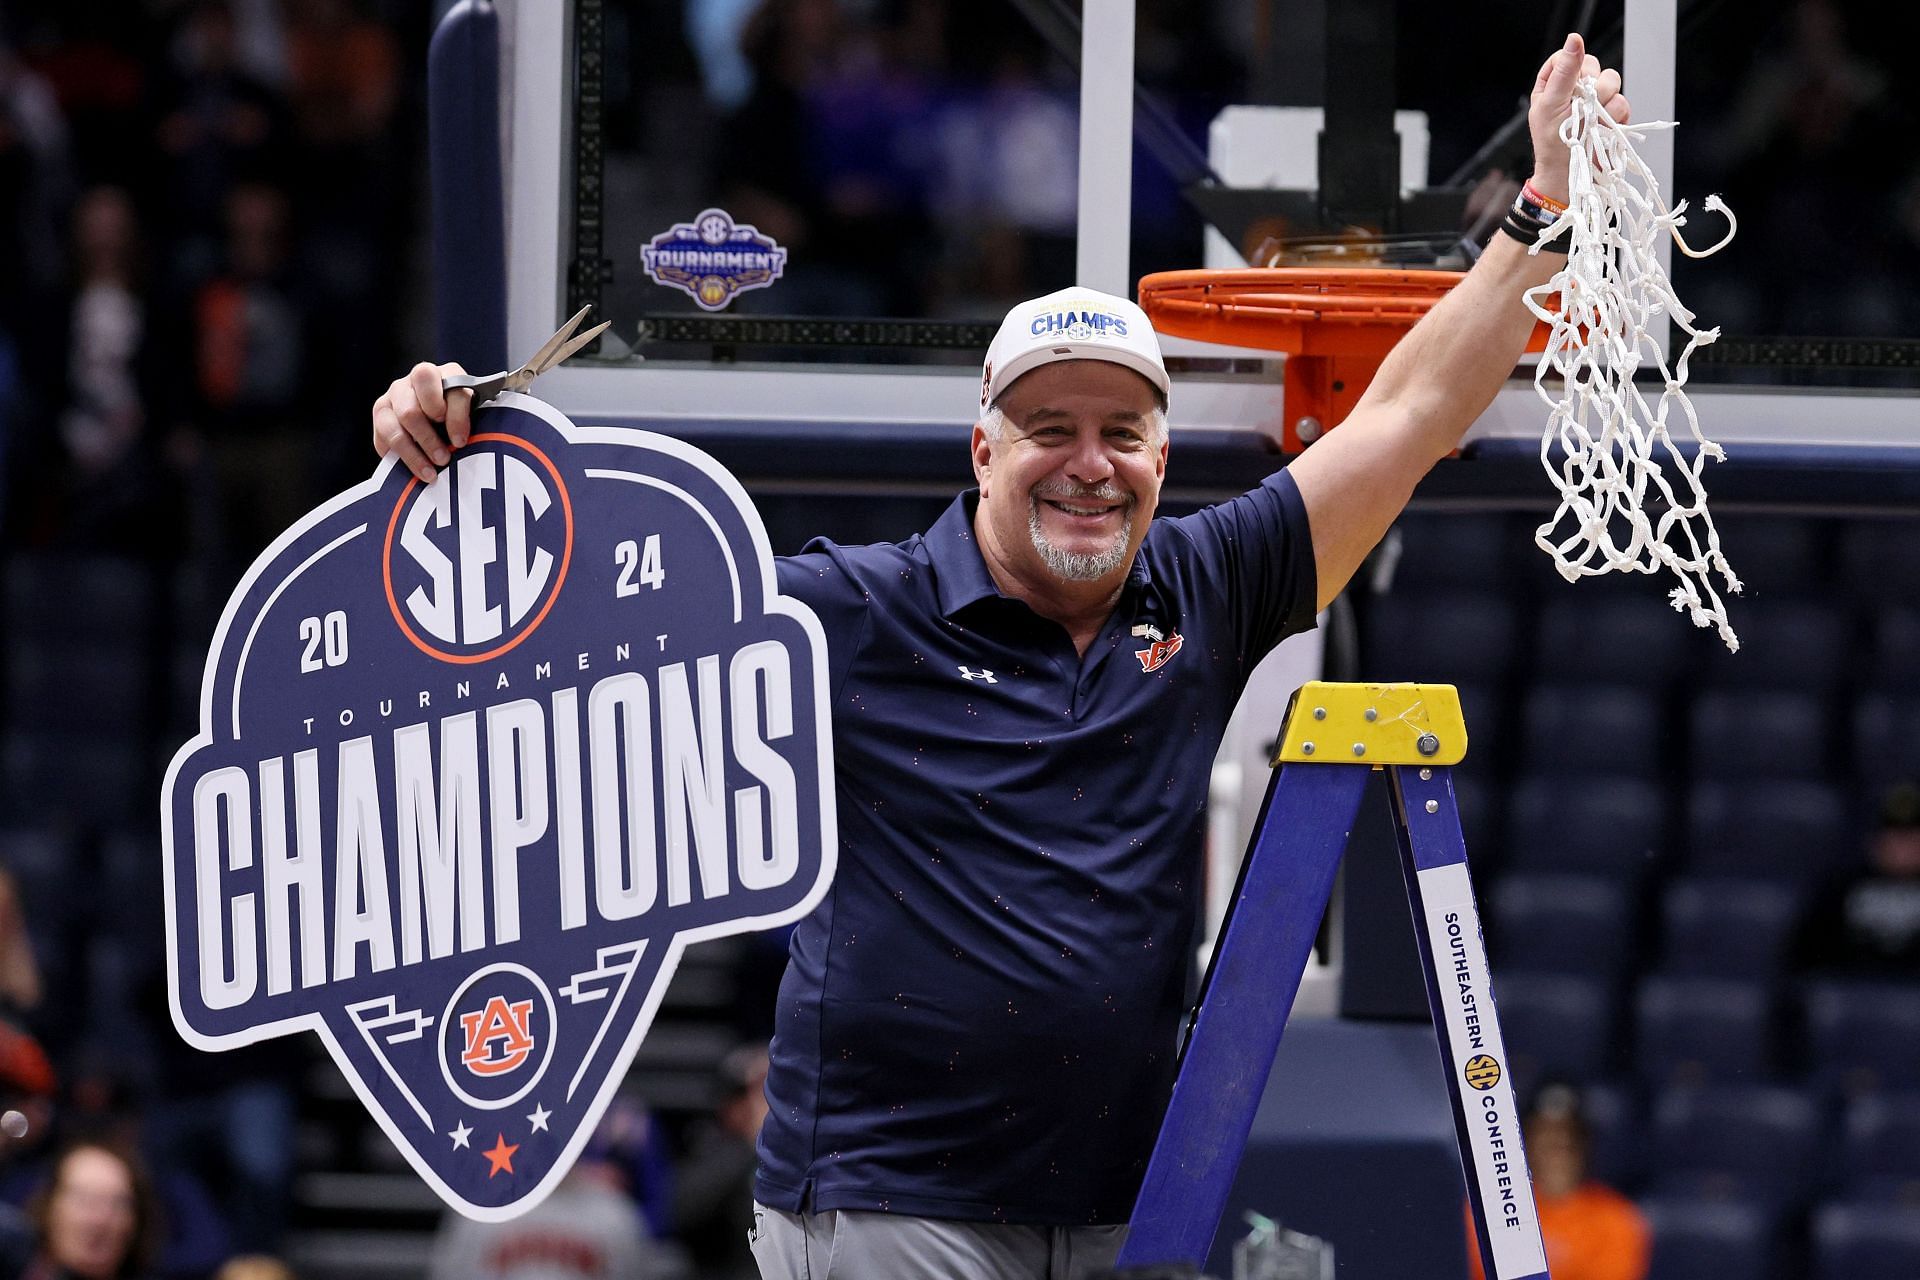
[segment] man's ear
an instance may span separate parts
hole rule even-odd
[[[973,428],[970,446],[972,465],[977,485],[983,498],[987,496],[991,469],[993,441],[977,421]]]

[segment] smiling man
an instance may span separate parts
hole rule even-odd
[[[1285,470],[1249,494],[1183,518],[1155,518],[1169,457],[1168,376],[1148,318],[1130,301],[1074,287],[1014,307],[989,348],[970,451],[978,489],[959,496],[927,532],[898,544],[848,548],[820,540],[780,564],[782,589],[808,600],[829,636],[842,857],[827,902],[797,928],[780,996],[759,1152],[757,1253],[766,1277],[841,1275],[852,1277],[1080,1277],[1113,1260],[1169,1088],[1195,910],[1209,760],[1250,670],[1281,636],[1313,626],[1318,594],[1307,510]]]
[[[1520,295],[1552,274],[1553,259],[1527,253],[1567,194],[1568,153],[1557,132],[1582,73],[1617,120],[1629,114],[1617,73],[1600,69],[1575,36],[1539,70],[1531,103],[1535,178],[1473,270],[1394,350],[1347,421],[1247,494],[1183,517],[1155,517],[1170,454],[1167,373],[1147,317],[1128,300],[1070,288],[1009,312],[988,353],[970,451],[976,482],[925,532],[898,543],[853,548],[819,540],[779,563],[780,591],[811,606],[828,637],[840,849],[836,881],[795,932],[778,1002],[755,1189],[754,1253],[767,1280],[1083,1280],[1115,1258],[1171,1087],[1204,840],[1209,763],[1251,670],[1284,636],[1310,628],[1398,515],[1421,477],[1452,449],[1512,371],[1534,322]],[[468,403],[440,386],[457,367],[420,364],[374,405],[374,443],[429,480],[468,439]]]
[[[1016,307],[1007,315],[988,353],[982,383],[982,414],[972,437],[972,460],[981,498],[973,519],[982,557],[1003,593],[1022,598],[1065,627],[1081,653],[1110,611],[1153,517],[1168,458],[1166,401],[1170,386],[1154,332],[1139,306],[1087,289],[1069,288]]]

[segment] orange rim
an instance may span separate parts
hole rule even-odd
[[[1461,271],[1360,268],[1281,267],[1183,270],[1151,274],[1140,280],[1139,301],[1158,333],[1204,341],[1300,354],[1314,352],[1351,354],[1388,349],[1465,276]],[[1539,349],[1538,334],[1529,349]]]
[[[1403,330],[1412,326],[1462,278],[1463,273],[1437,270],[1390,270],[1359,268],[1248,268],[1162,272],[1145,277],[1140,284],[1140,303],[1158,331],[1199,340],[1267,346],[1256,339],[1304,325],[1350,325]],[[1289,342],[1274,349],[1291,350]]]

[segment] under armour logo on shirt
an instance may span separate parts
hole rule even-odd
[[[978,679],[990,684],[997,684],[997,679],[992,671],[984,669],[975,671],[966,666],[962,665],[957,668],[965,680],[972,681]]]

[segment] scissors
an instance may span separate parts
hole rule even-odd
[[[536,378],[563,362],[610,327],[611,321],[603,322],[575,337],[571,336],[593,307],[590,303],[576,313],[548,339],[531,358],[516,369],[479,377],[463,375],[444,378],[442,385],[443,392],[465,388],[472,392],[471,407],[477,407],[491,400],[503,391],[525,392]]]

